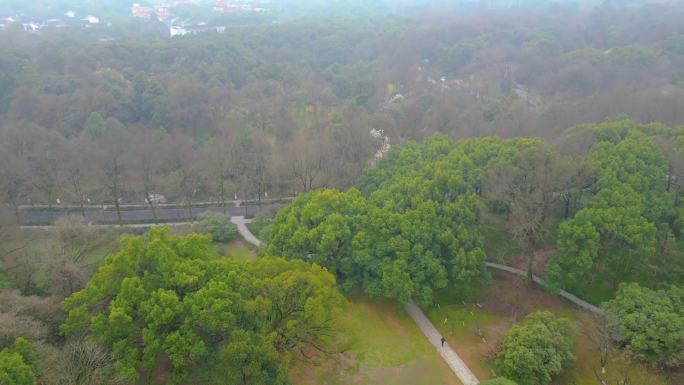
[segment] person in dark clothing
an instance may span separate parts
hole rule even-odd
[[[441,340],[441,346],[443,347],[445,343],[446,340],[442,335]]]

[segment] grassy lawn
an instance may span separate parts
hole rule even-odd
[[[461,384],[418,329],[403,308],[394,303],[371,301],[363,297],[352,297],[341,321],[343,326],[353,340],[351,350],[341,362],[326,362],[320,365],[303,364],[293,370],[291,377],[294,383],[300,385],[384,384],[401,385],[432,384],[457,385]]]
[[[611,274],[607,269],[594,269],[584,278],[582,282],[572,287],[567,290],[593,303],[598,304],[609,300],[613,298],[620,283],[627,282],[633,282],[645,287],[653,289],[665,289],[672,285],[684,286],[684,261],[681,256],[674,254],[669,256],[662,255],[658,255],[660,268],[656,269],[655,266],[646,265],[642,267],[638,266],[622,272],[618,275]]]
[[[272,221],[272,217],[263,216],[259,216],[255,218],[250,223],[246,224],[248,228],[255,236],[265,242],[267,234],[264,231],[267,227],[271,225]]]
[[[245,245],[245,243],[240,240],[236,240],[228,243],[222,244],[219,248],[219,254],[240,261],[248,261],[256,259],[256,253],[252,249]]]
[[[610,284],[610,277],[601,277],[601,274],[591,273],[592,278],[587,280],[582,284],[575,287],[568,288],[567,290],[593,304],[600,304],[606,301],[608,301],[614,298],[616,289]]]
[[[577,358],[576,366],[554,380],[553,385],[597,385],[595,370],[600,371],[599,352],[592,334],[596,321],[591,315],[557,298],[547,294],[537,288],[529,288],[522,280],[500,273],[496,273],[492,282],[481,289],[479,295],[471,296],[465,300],[450,294],[455,289],[447,289],[437,297],[437,305],[427,310],[428,316],[480,380],[494,377],[493,364],[497,346],[512,324],[519,322],[528,314],[537,310],[547,310],[571,320],[577,329],[575,351]],[[607,367],[607,375],[615,379],[628,373],[633,384],[665,385],[679,385],[678,380],[668,380],[666,376],[645,365],[632,361],[619,351],[613,353]]]

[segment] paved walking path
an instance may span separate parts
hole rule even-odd
[[[244,216],[231,216],[231,222],[237,225],[238,232],[247,242],[259,247],[263,244],[256,236],[254,236],[246,225],[252,221],[251,219],[245,219]]]
[[[425,315],[421,309],[411,302],[404,307],[419,328],[437,350],[441,356],[449,366],[463,385],[475,385],[480,384],[478,380],[457,354],[450,348],[449,344],[445,342],[444,346],[441,346],[441,335]],[[254,236],[245,224],[251,222],[243,217],[232,217],[230,220],[238,226],[238,231],[243,238],[248,242],[259,247],[262,243],[259,239]]]
[[[263,244],[256,236],[254,236],[246,225],[252,221],[251,219],[247,219],[243,216],[231,216],[231,222],[236,224],[238,232],[247,242],[259,247]],[[169,222],[163,223],[156,224],[152,223],[138,224],[122,224],[121,226],[118,224],[91,224],[87,227],[100,228],[149,228],[157,226],[183,226],[196,224],[196,222]],[[52,225],[21,225],[20,229],[40,229],[47,230],[56,228],[58,226]]]
[[[448,343],[441,345],[441,335],[419,307],[412,303],[407,303],[405,309],[422,332],[443,358],[463,385],[476,385],[480,383],[475,376],[462,360],[451,348]],[[231,216],[231,222],[237,225],[238,232],[246,241],[258,247],[263,244],[249,229],[246,225],[252,221],[242,216]],[[603,310],[579,298],[568,292],[561,290],[559,294],[570,301],[587,310],[599,315],[604,315]],[[523,277],[527,277],[526,272],[512,267],[496,263],[486,262],[487,267],[511,273]],[[192,224],[193,222],[160,223],[161,226],[174,226]],[[130,224],[123,227],[150,227],[155,226],[154,224]],[[544,285],[544,281],[539,277],[533,275],[533,281],[540,285]],[[49,229],[55,226],[20,226],[23,228],[42,228]],[[118,225],[93,225],[93,227],[118,227]]]
[[[409,303],[404,307],[419,328],[439,353],[455,374],[463,385],[478,385],[479,381],[462,360],[451,348],[447,342],[441,347],[441,335],[418,306],[412,303]]]
[[[576,296],[564,290],[560,290],[559,295],[563,297],[584,309],[589,311],[597,315],[603,316],[606,314],[603,310],[596,306],[583,300]],[[487,267],[507,272],[523,277],[527,278],[527,273],[519,269],[497,263],[487,262]],[[541,286],[545,285],[543,279],[533,274],[533,281]]]

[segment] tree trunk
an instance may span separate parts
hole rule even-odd
[[[15,199],[12,199],[11,202],[16,220],[19,225],[20,222],[20,214],[19,207]]]
[[[527,271],[529,285],[534,283],[533,274],[533,265],[534,257],[534,253],[533,251],[528,254],[528,262]]]
[[[75,187],[75,193],[77,194],[79,201],[79,205],[81,213],[84,219],[86,218],[85,209],[84,204],[85,206],[83,194],[81,193],[80,186],[79,188],[76,184]]]
[[[262,186],[262,185],[261,181],[260,183],[259,181],[257,187],[258,201],[258,205],[261,205]]]
[[[150,193],[146,193],[146,200],[151,210],[153,217],[154,223],[157,224],[158,224],[158,219],[156,211],[156,208],[150,197]]]
[[[225,189],[224,182],[222,179],[221,184],[219,191],[219,197],[223,213],[226,214],[227,209],[226,208]]]
[[[117,213],[118,223],[120,227],[123,227],[123,223],[121,213],[119,198],[117,197],[116,196],[114,200],[115,204],[116,211]]]
[[[186,207],[188,211],[190,221],[194,223],[195,219],[192,206],[192,201],[190,197],[186,197]]]

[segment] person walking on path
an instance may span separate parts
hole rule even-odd
[[[442,335],[441,340],[441,345],[443,348],[446,340]]]

